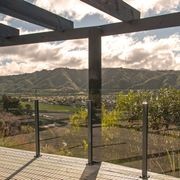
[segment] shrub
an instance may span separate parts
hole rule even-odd
[[[84,108],[80,108],[78,111],[73,114],[70,118],[70,124],[75,127],[78,127],[83,125],[87,125],[87,118],[88,114],[86,109]]]

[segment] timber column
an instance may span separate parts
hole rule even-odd
[[[92,115],[93,135],[93,161],[100,162],[101,160],[101,153],[100,149],[101,141],[101,86],[102,82],[101,69],[101,29],[97,28],[93,28],[89,30],[89,78],[89,98],[92,102]]]

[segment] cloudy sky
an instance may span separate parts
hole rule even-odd
[[[153,70],[163,70],[165,69],[180,70],[180,27],[171,28],[160,30],[156,30],[144,32],[104,37],[102,39],[103,67],[113,67],[136,68],[136,69],[143,68]],[[88,42],[85,38],[81,40],[74,40],[61,42],[45,43],[30,45],[7,47],[0,48],[0,75],[10,75],[15,74],[28,73],[44,69],[53,69],[61,67],[75,68],[78,69],[87,68],[88,56],[87,47],[88,49]],[[99,25],[116,22],[120,21],[87,5],[79,0],[27,0],[29,2],[53,12],[71,20],[74,21],[75,28],[80,27]],[[147,1],[143,0],[123,0],[141,12],[141,18],[180,11],[180,0],[151,0]],[[47,31],[47,29],[27,23],[11,17],[0,14],[0,22],[20,29],[20,33],[23,34]]]

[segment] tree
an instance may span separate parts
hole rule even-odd
[[[78,128],[82,125],[87,125],[87,119],[88,113],[86,109],[85,108],[81,108],[70,117],[70,121],[71,125],[77,128]]]
[[[12,112],[14,114],[18,115],[22,114],[22,105],[20,104],[20,100],[16,98],[12,98],[11,96],[3,95],[2,97],[3,109],[7,112]]]
[[[27,115],[32,115],[32,106],[29,104],[25,104],[25,111]]]
[[[122,120],[128,120],[129,122],[133,122],[135,120],[139,120],[141,118],[142,110],[142,104],[144,100],[148,100],[149,98],[149,93],[147,92],[139,92],[141,91],[136,92],[131,90],[128,94],[125,94],[121,92],[118,95],[116,99],[116,110],[119,112],[120,116],[119,118]]]

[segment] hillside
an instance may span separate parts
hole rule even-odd
[[[0,92],[23,92],[32,91],[35,89],[51,91],[56,91],[57,90],[61,92],[79,92],[83,91],[87,89],[88,79],[88,74],[87,70],[81,70],[62,68],[51,70],[44,70],[32,73],[26,74],[7,76],[0,76]],[[104,91],[115,91],[131,89],[157,89],[163,87],[174,87],[180,89],[180,71],[156,71],[142,70],[138,70],[119,68],[107,68],[102,70],[102,86]]]

